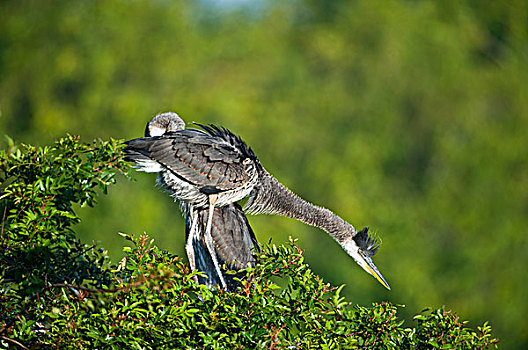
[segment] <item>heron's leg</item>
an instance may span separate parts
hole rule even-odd
[[[225,281],[219,265],[214,247],[213,240],[211,234],[212,221],[214,212],[215,204],[218,195],[209,195],[209,212],[205,235],[204,234],[205,241],[215,268],[221,282],[223,288],[226,289],[226,283]]]
[[[191,223],[185,244],[185,248],[188,258],[191,269],[192,272],[196,271],[196,264],[194,247],[193,242],[198,241],[196,240],[197,230],[197,219],[195,209],[194,211],[192,207],[188,209],[188,214],[191,218],[190,221]],[[198,283],[198,276],[194,276],[195,283]]]
[[[209,195],[209,210],[207,223],[206,228],[206,235],[210,236],[211,229],[212,225],[212,222],[217,195]]]

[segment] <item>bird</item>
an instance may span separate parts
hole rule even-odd
[[[185,220],[185,230],[186,234],[185,245],[191,269],[203,272],[205,276],[197,275],[195,279],[198,283],[207,285],[211,287],[218,285],[229,291],[233,291],[238,287],[234,277],[242,279],[245,275],[241,273],[225,274],[226,270],[239,271],[256,265],[254,255],[260,251],[255,235],[240,205],[234,202],[224,206],[214,208],[210,223],[208,226],[209,210],[202,207],[193,205],[193,201],[180,201]],[[173,111],[156,115],[152,120],[147,123],[145,130],[145,138],[158,137],[168,133],[184,130],[186,126],[184,121]],[[171,186],[165,182],[163,175],[158,174],[158,183],[171,193]],[[211,227],[207,236],[207,227]],[[134,153],[130,156],[134,159]]]
[[[237,202],[247,196],[248,200],[242,211],[249,214],[271,214],[289,217],[319,228],[327,232],[361,268],[378,280],[383,286],[390,290],[390,286],[379,271],[372,259],[380,247],[380,242],[368,233],[368,227],[358,231],[349,223],[328,209],[313,204],[303,199],[284,186],[265,169],[252,150],[241,138],[225,128],[195,123],[197,128],[168,132],[160,136],[135,139],[125,142],[126,146],[124,150],[128,160],[133,161],[137,170],[148,172],[159,172],[158,182],[170,191],[171,195],[194,208],[208,211],[204,234],[207,247],[211,252],[211,230],[215,208],[227,206]],[[215,269],[219,271],[218,263],[212,256]]]

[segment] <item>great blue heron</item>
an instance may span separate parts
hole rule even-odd
[[[238,271],[250,267],[254,267],[254,259],[253,254],[260,251],[253,231],[240,205],[236,202],[223,206],[214,208],[211,220],[209,233],[207,233],[209,214],[208,208],[196,207],[192,201],[180,201],[185,220],[186,244],[186,250],[191,268],[205,273],[205,278],[200,275],[197,279],[199,283],[211,286],[219,285],[231,291],[235,289],[236,285],[234,277],[242,278],[243,274],[225,274],[224,268],[230,270]],[[175,113],[168,112],[159,114],[146,124],[145,137],[158,137],[171,132],[185,130],[185,122]],[[164,178],[161,173],[158,177],[158,183],[172,193],[173,188],[165,182]]]
[[[189,129],[166,133],[160,136],[129,140],[125,149],[128,159],[135,162],[137,170],[159,173],[158,181],[183,203],[191,204],[195,208],[208,209],[208,215],[205,232],[206,243],[211,252],[207,239],[211,237],[211,227],[215,208],[227,206],[247,196],[249,200],[244,209],[249,213],[256,214],[262,213],[283,215],[323,229],[332,236],[353,259],[366,271],[377,279],[381,284],[390,289],[388,284],[372,261],[372,256],[377,252],[379,245],[368,233],[368,228],[359,231],[328,209],[314,205],[300,198],[280,183],[264,169],[252,150],[237,136],[226,129],[211,125],[195,124],[202,129]],[[218,261],[212,256],[216,270],[220,272]]]

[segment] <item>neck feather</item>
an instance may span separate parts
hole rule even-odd
[[[318,227],[326,231],[335,239],[342,244],[355,235],[355,231],[354,227],[328,209],[317,206],[304,200],[292,192],[264,170],[259,173],[259,183],[250,195],[250,197],[245,209],[250,213],[255,214],[275,214],[285,216],[299,220],[307,224]]]

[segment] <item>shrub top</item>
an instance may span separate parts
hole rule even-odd
[[[146,348],[189,349],[201,348],[230,349],[262,348],[275,349],[339,348],[390,349],[485,349],[497,344],[487,323],[475,330],[468,329],[455,313],[444,309],[428,309],[415,317],[416,327],[405,327],[397,316],[398,306],[385,302],[375,303],[370,307],[356,306],[339,295],[343,287],[330,286],[311,271],[294,239],[281,246],[267,245],[258,256],[256,269],[248,269],[236,293],[230,293],[195,284],[188,265],[180,258],[157,247],[147,235],[120,234],[132,244],[124,248],[125,256],[118,264],[111,261],[104,250],[80,241],[71,227],[81,221],[72,206],[75,202],[82,208],[96,205],[97,188],[106,194],[107,186],[116,182],[116,174],[128,175],[129,166],[122,159],[120,143],[114,140],[82,143],[74,136],[66,136],[50,147],[16,146],[10,141],[9,148],[0,153],[0,215],[2,219],[0,238],[0,343],[3,347],[16,346],[23,348],[89,348],[142,349]]]

